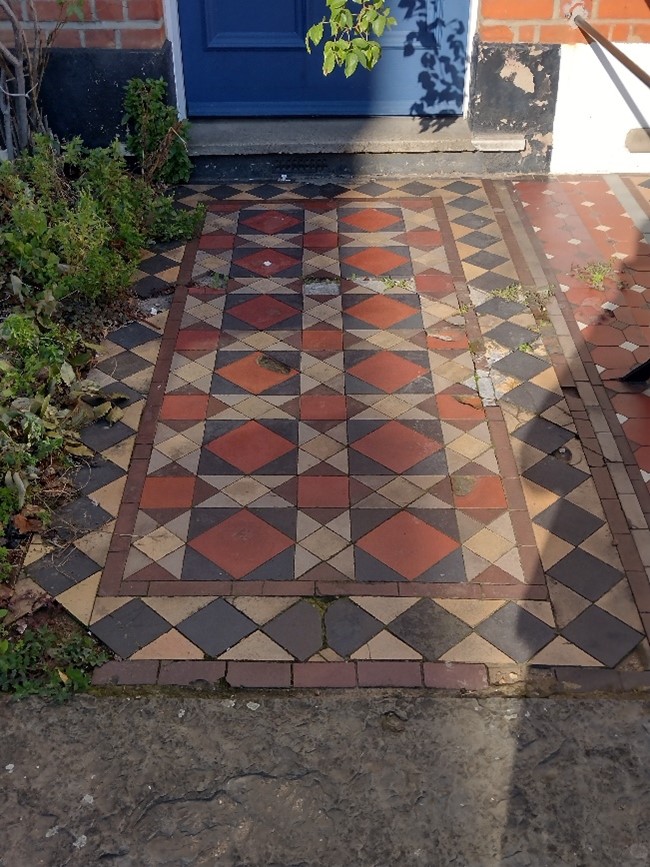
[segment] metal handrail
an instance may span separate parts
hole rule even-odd
[[[578,27],[591,38],[598,43],[617,59],[631,72],[648,87],[650,87],[650,75],[633,61],[629,56],[622,51],[601,33],[590,23],[580,15],[576,15],[573,20]]]

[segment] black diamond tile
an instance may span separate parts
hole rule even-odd
[[[417,196],[422,196],[430,193],[436,188],[430,185],[415,181],[414,182],[410,182],[400,186],[399,190],[410,195]]]
[[[551,408],[562,399],[559,395],[542,388],[533,383],[525,382],[515,388],[504,395],[504,399],[531,412],[540,414]]]
[[[125,475],[125,471],[117,465],[98,455],[87,463],[78,466],[73,476],[73,482],[82,493],[87,494],[91,493]]]
[[[286,192],[282,188],[269,184],[264,184],[257,187],[252,188],[249,192],[250,195],[263,200],[271,199]]]
[[[585,472],[551,456],[547,456],[524,472],[524,477],[563,498],[589,477]]]
[[[294,193],[298,196],[309,199],[313,199],[321,196],[321,186],[313,183],[305,183],[294,188]]]
[[[155,276],[150,275],[140,279],[133,284],[131,288],[138,298],[145,300],[149,299],[155,296],[170,290],[170,283]]]
[[[69,541],[91,531],[98,529],[113,518],[110,514],[85,496],[76,499],[56,511],[51,525],[56,531],[58,536]]]
[[[581,508],[566,500],[560,500],[550,506],[534,518],[534,523],[546,529],[555,535],[576,546],[583,542],[604,524],[604,521]]]
[[[97,365],[98,369],[117,380],[124,379],[145,369],[151,366],[151,362],[144,360],[137,355],[129,351],[125,351],[104,360]]]
[[[451,207],[467,211],[474,211],[485,206],[485,202],[469,196],[460,196],[449,203]]]
[[[257,625],[237,609],[223,599],[217,599],[179,624],[175,628],[201,649],[211,656],[218,656],[232,647],[241,640],[257,630]]]
[[[539,336],[536,332],[532,331],[513,322],[506,321],[501,323],[486,334],[487,337],[507,348],[514,350],[523,344],[532,344],[536,342]]]
[[[381,623],[361,608],[348,599],[338,599],[329,606],[325,614],[324,619],[328,646],[343,657],[348,656],[380,632],[384,628]]]
[[[461,243],[484,250],[497,242],[499,238],[492,236],[480,231],[473,231],[459,239]]]
[[[591,656],[610,667],[614,667],[628,654],[632,651],[643,638],[641,634],[613,616],[593,604],[561,631],[562,636],[585,651]]]
[[[443,187],[444,189],[458,194],[463,195],[470,193],[479,189],[479,185],[470,183],[465,181],[455,181]]]
[[[432,661],[439,659],[442,655],[469,635],[472,631],[466,624],[429,599],[422,599],[390,623],[387,628],[401,640],[423,655],[425,660]]]
[[[549,367],[549,362],[527,352],[516,350],[498,361],[493,365],[494,369],[509,376],[515,377],[521,380],[529,380]]]
[[[349,191],[348,187],[343,186],[333,183],[321,185],[320,190],[321,196],[332,199]]]
[[[553,453],[573,438],[574,434],[555,424],[541,418],[534,418],[520,427],[512,436],[548,454]]]
[[[321,615],[314,605],[302,600],[276,617],[262,628],[265,633],[297,659],[303,661],[309,658],[320,650],[323,644]]]
[[[179,263],[168,257],[161,254],[155,254],[146,259],[141,260],[138,266],[139,270],[149,275],[153,276],[173,267],[178,267]]]
[[[477,314],[494,316],[506,320],[520,313],[525,309],[523,305],[500,297],[493,297],[476,308]]]
[[[486,272],[471,280],[470,285],[475,288],[488,292],[493,292],[505,289],[512,285],[512,278],[507,277],[492,271],[486,271]]]
[[[507,261],[507,258],[493,253],[487,250],[482,250],[465,258],[463,261],[472,265],[489,270],[490,270]]]
[[[103,421],[98,421],[82,430],[80,437],[83,443],[90,448],[98,452],[103,451],[122,441],[133,434],[135,432],[121,421],[111,425]]]
[[[548,570],[550,576],[589,600],[594,602],[621,580],[623,576],[619,571],[583,550],[578,547]]]
[[[108,339],[112,342],[121,346],[126,349],[131,349],[155,339],[160,339],[161,335],[156,331],[138,322],[133,322],[111,333]]]
[[[139,599],[134,599],[114,612],[92,625],[91,629],[93,633],[111,649],[121,657],[126,658],[170,630],[170,624]]]
[[[69,546],[63,550],[57,550],[44,556],[27,567],[27,572],[32,579],[51,595],[55,596],[59,594],[97,572],[101,569],[95,561],[73,546]]]
[[[551,641],[555,634],[553,630],[540,620],[514,603],[508,603],[477,627],[476,631],[479,635],[519,663],[527,662],[547,644]]]
[[[241,193],[241,189],[224,184],[220,184],[209,189],[206,194],[217,201],[222,200],[226,200]],[[186,195],[195,195],[197,191],[191,191]]]
[[[357,186],[355,191],[372,197],[377,197],[390,192],[390,187],[378,183],[373,181]]]
[[[467,228],[479,230],[493,222],[490,218],[480,215],[469,213],[456,218],[452,222]]]

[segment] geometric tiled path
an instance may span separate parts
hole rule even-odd
[[[99,384],[126,390],[130,403],[122,422],[88,429],[83,438],[101,454],[77,475],[83,496],[59,515],[61,545],[34,544],[29,556],[31,575],[122,658],[97,671],[96,682],[179,683],[226,680],[231,686],[434,686],[480,688],[506,675],[515,680],[531,669],[565,680],[612,686],[638,686],[650,680],[650,530],[650,398],[641,386],[622,385],[616,377],[649,356],[650,249],[638,231],[650,209],[650,183],[620,178],[507,182],[477,180],[194,186],[181,191],[185,206],[206,202],[207,216],[200,240],[143,261],[141,280],[177,284],[171,311],[113,333],[94,374]],[[583,267],[612,258],[614,275],[601,290],[588,286]]]

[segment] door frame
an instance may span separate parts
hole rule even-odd
[[[180,0],[163,0],[164,18],[167,38],[171,43],[177,108],[181,119],[187,119],[187,105],[185,87],[184,72],[178,8]],[[463,107],[462,116],[467,117],[470,92],[470,75],[467,74],[471,67],[474,38],[478,28],[479,6],[480,0],[470,0],[468,28]]]

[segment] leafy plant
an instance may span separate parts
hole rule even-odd
[[[319,45],[329,29],[329,36],[324,43],[323,54],[323,74],[328,75],[337,67],[342,67],[346,77],[350,77],[359,66],[371,70],[381,58],[382,49],[378,40],[386,30],[398,23],[384,0],[326,0],[329,17],[325,16],[308,30],[305,40],[307,50],[311,53],[312,46]]]
[[[108,655],[90,636],[83,634],[61,635],[46,626],[26,628],[22,633],[18,630],[2,624],[8,613],[8,609],[0,609],[0,691],[10,693],[19,698],[36,695],[57,700],[63,700],[89,687],[92,668],[107,661]]]
[[[126,86],[124,123],[128,130],[127,146],[138,162],[144,179],[149,184],[161,183],[167,185],[189,181],[192,167],[187,151],[187,138],[189,123],[179,120],[176,109],[166,103],[167,83],[162,79],[132,79]]]
[[[593,288],[602,291],[604,288],[605,281],[615,273],[614,267],[611,261],[594,261],[574,270],[575,274]]]

